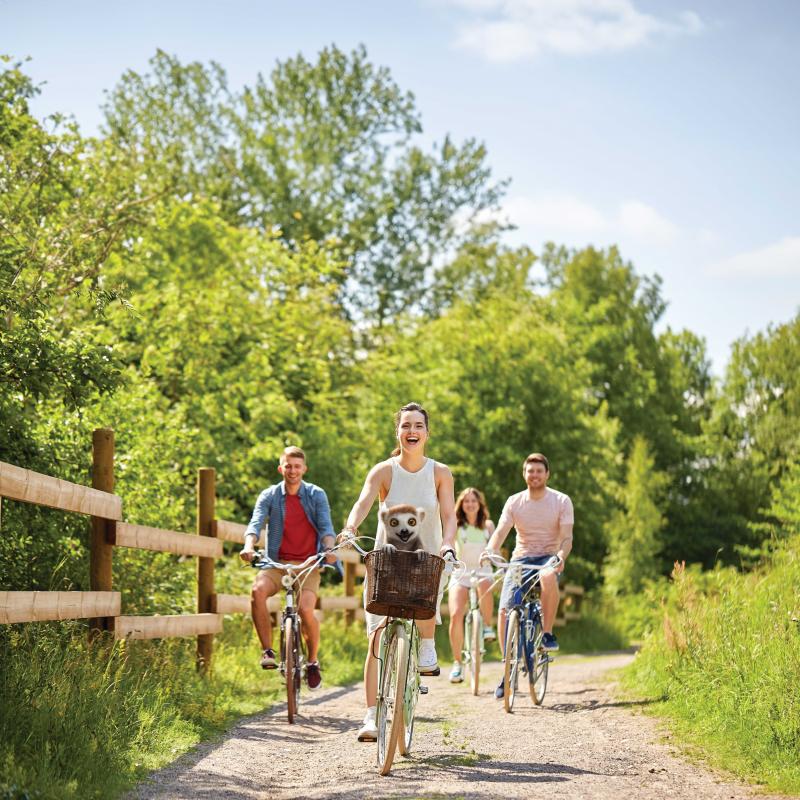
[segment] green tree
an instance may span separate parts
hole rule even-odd
[[[665,520],[659,508],[661,497],[667,483],[666,477],[655,469],[655,463],[646,440],[640,436],[634,439],[627,463],[626,479],[620,493],[621,509],[612,516],[606,527],[609,549],[603,570],[606,590],[613,595],[628,595],[638,593],[648,579],[653,579],[660,573],[658,555],[661,545],[659,538]]]
[[[703,448],[698,470],[698,481],[707,492],[703,535],[715,550],[703,560],[708,564],[718,551],[723,560],[736,563],[743,557],[760,556],[764,536],[769,534],[770,514],[764,511],[769,505],[772,491],[800,456],[800,327],[799,315],[787,323],[770,327],[764,332],[735,341],[724,380],[711,407],[709,419],[703,426]]]
[[[201,193],[217,201],[229,221],[274,231],[293,248],[310,239],[331,250],[349,266],[340,276],[343,301],[350,312],[381,327],[406,308],[419,308],[425,287],[435,280],[435,256],[456,246],[470,228],[458,223],[496,205],[504,187],[492,183],[484,146],[471,139],[457,146],[448,136],[428,154],[411,141],[422,129],[411,93],[401,91],[387,69],[373,66],[362,46],[348,55],[334,46],[322,50],[314,63],[300,56],[278,63],[267,78],[260,76],[238,96],[229,91],[225,74],[218,65],[184,64],[160,51],[151,61],[151,71],[143,76],[129,71],[110,95],[105,109],[107,137],[121,150],[137,154],[145,176],[179,196]]]

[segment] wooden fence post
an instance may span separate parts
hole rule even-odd
[[[112,591],[112,567],[113,539],[116,522],[92,515],[91,520],[90,560],[90,588],[94,591]],[[92,442],[93,461],[92,466],[92,487],[110,493],[114,493],[114,431],[110,429],[97,429],[93,431]],[[89,619],[91,635],[95,636],[98,631],[113,629],[113,618],[105,617],[98,617]]]
[[[214,536],[213,523],[215,516],[215,469],[206,467],[198,469],[197,490],[197,534],[203,536]],[[197,613],[211,613],[214,590],[214,570],[215,562],[214,558],[199,557],[197,564]],[[210,668],[213,648],[213,634],[200,634],[197,638],[197,668],[206,674]]]
[[[349,561],[344,563],[345,596],[349,597],[353,597],[355,593],[355,585],[356,565]],[[355,621],[355,610],[345,610],[345,624],[349,626]]]

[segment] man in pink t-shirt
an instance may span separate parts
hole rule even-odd
[[[511,562],[518,562],[531,566],[541,566],[555,554],[562,560],[556,572],[563,572],[564,563],[572,548],[572,532],[574,521],[573,505],[569,496],[546,486],[550,474],[548,459],[538,452],[528,456],[523,463],[523,476],[527,485],[527,489],[508,498],[503,509],[497,528],[487,544],[487,550],[496,554],[513,526],[516,530],[516,545]],[[558,650],[558,643],[552,631],[559,600],[558,579],[556,574],[550,573],[541,577],[541,596],[543,631],[542,648],[551,651]],[[512,603],[515,586],[511,573],[507,571],[502,589],[498,622],[500,642],[504,644],[507,612]],[[503,681],[494,694],[499,698],[503,698]]]

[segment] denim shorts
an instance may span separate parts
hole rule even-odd
[[[499,607],[507,610],[511,608],[520,600],[519,585],[514,576],[515,570],[507,570],[504,579],[501,594]],[[510,564],[522,564],[537,567],[543,566],[553,555],[544,555],[542,556],[528,556],[512,560]],[[521,582],[523,590],[529,586],[536,574],[536,570],[527,570],[523,569]],[[556,574],[557,580],[560,576]]]

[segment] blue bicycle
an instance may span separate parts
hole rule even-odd
[[[518,689],[520,674],[527,674],[531,699],[537,705],[541,705],[546,694],[549,664],[552,658],[541,646],[543,634],[542,613],[540,595],[540,581],[542,576],[554,571],[562,561],[554,555],[547,563],[539,568],[501,561],[494,556],[490,561],[500,568],[513,570],[515,585],[512,604],[507,617],[504,653],[504,707],[506,712],[512,713]]]

